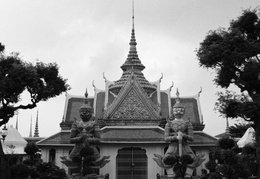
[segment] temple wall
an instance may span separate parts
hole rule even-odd
[[[71,147],[72,148],[64,147],[54,147],[56,148],[50,147],[43,147],[45,148],[41,148],[41,151],[42,157],[40,158],[44,161],[42,162],[49,162],[50,160],[50,151],[51,149],[55,149],[56,153],[55,154],[55,160],[54,162],[56,166],[57,164],[57,166],[66,170],[67,173],[68,171],[68,170],[67,166],[62,163],[61,162],[61,158],[59,157],[65,156],[69,156],[69,151],[73,148]]]
[[[206,169],[205,165],[209,160],[209,148],[207,149],[203,148],[199,148],[195,150],[197,156],[198,155],[204,154],[205,156],[204,155],[205,160],[200,166],[196,168],[196,173],[197,175],[201,175],[201,169]]]
[[[106,155],[110,156],[110,162],[100,170],[100,174],[105,174],[109,173],[109,178],[117,179],[116,178],[116,159],[118,152],[118,150],[123,148],[130,147],[140,147],[141,149],[145,149],[147,157],[147,169],[148,179],[156,179],[156,175],[157,173],[162,174],[164,173],[164,170],[159,167],[153,159],[154,158],[154,154],[159,154],[163,155],[165,144],[147,144],[144,143],[140,144],[104,144],[107,146],[100,146],[100,152],[101,156],[105,156]]]

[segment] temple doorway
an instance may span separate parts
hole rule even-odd
[[[117,179],[148,179],[148,174],[147,167],[148,169],[147,160],[146,150],[138,147],[126,147],[128,148],[123,148],[118,150],[118,153],[116,159],[116,167]]]

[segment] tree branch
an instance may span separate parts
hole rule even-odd
[[[242,80],[241,80],[240,76],[237,75],[236,76],[236,72],[240,73],[238,74],[241,75],[241,73],[243,73],[239,68],[235,67],[234,68],[233,73],[235,74],[234,77],[235,82],[232,82],[241,89],[241,93],[242,92],[246,90],[245,84],[246,82]]]
[[[0,122],[0,126],[4,125],[5,124],[7,123],[3,120],[1,121]]]
[[[15,110],[22,109],[32,109],[37,106],[36,103],[32,103],[32,104],[25,105],[21,105],[14,107]]]
[[[1,126],[7,123],[9,119],[10,118],[1,118],[2,120],[0,122],[0,126]]]
[[[245,117],[242,117],[244,120],[249,122],[250,121],[255,121],[253,119]]]

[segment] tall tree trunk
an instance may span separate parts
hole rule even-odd
[[[255,136],[257,148],[256,149],[257,165],[257,178],[260,179],[260,119],[256,119],[255,122]]]
[[[0,179],[9,179],[10,177],[9,173],[9,169],[7,161],[5,160],[4,153],[2,146],[1,140],[0,142]]]

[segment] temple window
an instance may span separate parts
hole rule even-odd
[[[55,164],[56,150],[52,148],[52,149],[49,150],[49,162],[54,162]]]

